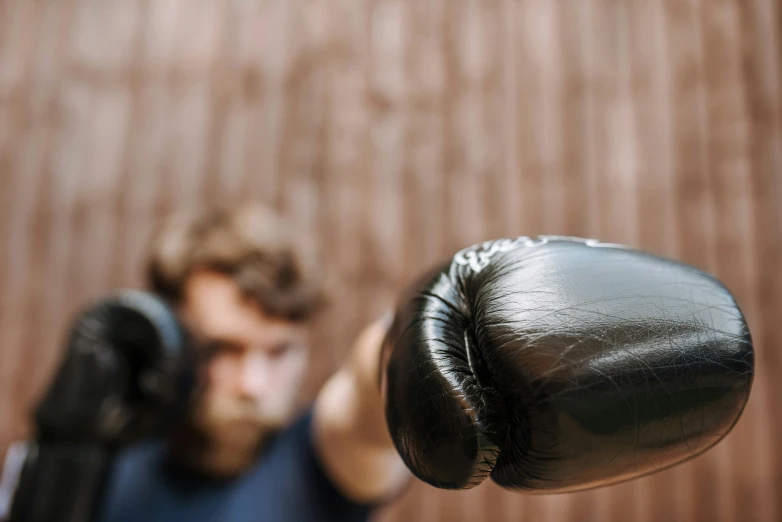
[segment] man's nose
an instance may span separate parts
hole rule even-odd
[[[254,398],[259,398],[266,394],[270,385],[270,361],[263,354],[255,353],[249,353],[243,358],[239,377],[239,385],[242,395]]]

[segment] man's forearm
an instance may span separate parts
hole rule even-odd
[[[410,474],[396,451],[386,426],[382,399],[378,385],[379,358],[383,339],[388,325],[386,320],[381,320],[369,326],[359,337],[347,362],[326,384],[319,394],[315,407],[315,444],[325,468],[337,485],[350,497],[359,501],[378,501],[395,494],[409,480]]]

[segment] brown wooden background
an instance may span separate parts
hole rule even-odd
[[[317,329],[318,354],[309,394],[333,371],[360,327],[390,305],[396,287],[426,265],[467,244],[498,236],[545,233],[581,235],[629,244],[686,261],[716,273],[735,292],[749,320],[757,348],[757,375],[751,400],[739,425],[721,445],[690,463],[643,480],[586,493],[555,496],[520,496],[486,485],[465,493],[442,492],[418,485],[380,517],[384,520],[499,521],[766,521],[782,519],[782,333],[782,7],[778,0],[502,0],[146,0],[0,0],[0,448],[25,433],[24,415],[52,372],[68,319],[83,303],[119,286],[139,286],[143,247],[156,220],[170,210],[256,199],[275,205],[307,232],[338,282],[334,305]]]

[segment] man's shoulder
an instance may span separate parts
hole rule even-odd
[[[312,404],[300,413],[288,427],[281,431],[259,469],[265,480],[272,476],[271,489],[278,491],[281,498],[291,498],[288,510],[298,512],[301,516],[295,520],[366,520],[373,506],[356,503],[346,497],[337,487],[324,469],[313,440],[313,409]]]
[[[296,441],[300,443],[309,445],[311,441],[313,409],[310,405],[297,414],[292,421],[281,432],[280,437],[287,440]]]

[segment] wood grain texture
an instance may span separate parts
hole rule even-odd
[[[88,301],[118,287],[140,286],[145,244],[158,219],[172,210],[262,201],[282,211],[331,270],[334,304],[316,326],[314,365],[306,391],[311,397],[342,359],[359,328],[391,306],[396,290],[423,268],[469,243],[500,236],[546,233],[599,237],[675,257],[717,274],[737,296],[750,325],[757,350],[757,372],[752,396],[740,423],[721,445],[684,465],[620,486],[569,495],[521,497],[488,484],[460,494],[415,485],[377,520],[508,521],[769,521],[782,519],[782,404],[781,357],[782,266],[782,6],[778,0],[138,0],[0,0],[0,449],[27,432],[25,416],[54,369],[69,318]]]

